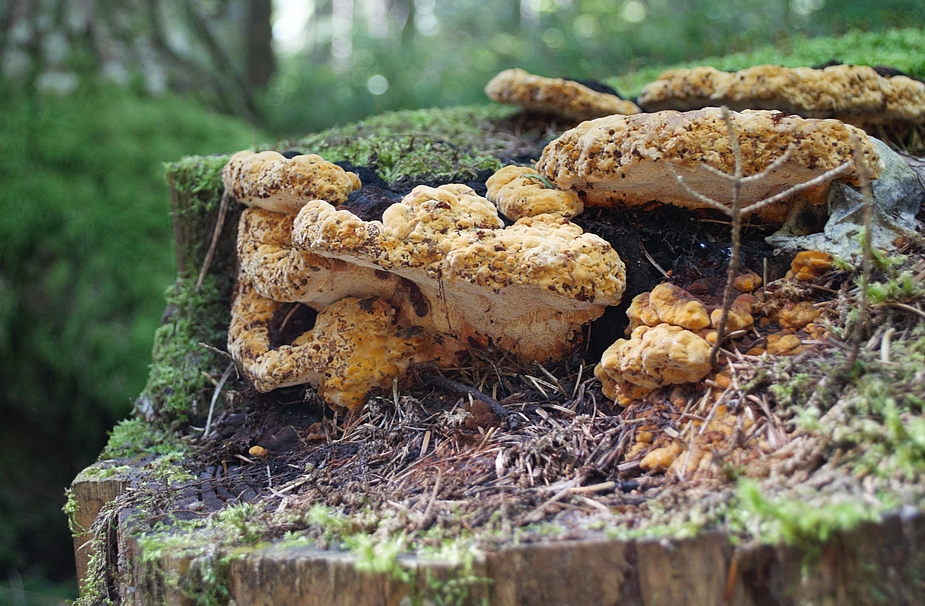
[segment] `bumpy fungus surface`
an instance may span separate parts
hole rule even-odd
[[[673,111],[627,116],[616,115],[585,122],[565,133],[546,147],[537,165],[538,171],[559,188],[577,190],[586,206],[639,206],[655,201],[692,209],[709,208],[677,184],[675,176],[680,175],[689,187],[722,203],[732,201],[731,185],[704,167],[709,167],[731,175],[734,171],[735,159],[721,111],[715,107],[682,113]],[[836,120],[805,119],[770,111],[745,111],[730,113],[740,143],[745,177],[759,173],[790,148],[791,157],[767,178],[742,184],[742,203],[756,202],[814,178],[845,163],[853,165],[845,179],[856,184],[860,178],[853,164],[853,141],[857,141],[872,178],[879,176],[882,166],[875,146],[863,131]],[[786,200],[759,209],[755,214],[763,221],[782,225],[790,209]],[[824,203],[829,184],[823,184],[802,193],[814,203]]]
[[[292,245],[292,226],[296,215],[278,213],[258,208],[250,208],[243,211],[239,222],[237,250],[240,265],[239,280],[250,283],[261,296],[280,302],[301,302],[318,311],[347,296],[364,297],[374,296],[389,298],[401,289],[401,280],[396,276],[296,249]]]
[[[655,389],[667,384],[678,384],[697,381],[703,378],[711,371],[710,358],[711,344],[687,329],[666,324],[660,324],[654,327],[640,326],[633,331],[630,340],[619,339],[603,353],[601,362],[595,367],[595,374],[603,383],[605,396],[618,399],[614,389],[614,382],[624,382],[647,389]]]
[[[577,193],[548,187],[542,180],[536,170],[531,167],[509,165],[500,169],[486,181],[488,199],[497,205],[498,210],[507,217],[515,221],[521,218],[543,214],[550,214],[571,218],[581,213],[584,207]]]
[[[595,369],[595,376],[602,382],[604,394],[623,405],[641,398],[662,385],[695,382],[705,377],[710,371],[709,355],[723,311],[715,305],[708,305],[684,289],[669,283],[662,283],[649,292],[641,293],[634,298],[626,312],[629,319],[630,339],[619,339],[605,351],[600,362]],[[758,299],[750,293],[742,293],[732,302],[727,320],[727,331],[738,331],[754,325],[753,308]],[[745,276],[752,282],[759,279],[751,273]]]
[[[465,185],[447,185],[436,188],[420,186],[385,211],[382,221],[364,221],[321,200],[308,203],[298,215],[293,228],[293,245],[300,250],[399,275],[418,287],[416,313],[408,320],[430,332],[457,336],[463,344],[471,339],[508,349],[524,359],[539,360],[559,358],[569,352],[581,325],[600,316],[606,306],[618,303],[625,286],[625,266],[607,242],[562,218],[546,214],[524,218],[505,228],[494,206]]]
[[[720,308],[706,305],[699,299],[680,287],[669,283],[664,283],[657,286],[650,292],[641,293],[635,297],[627,311],[631,331],[642,325],[654,327],[664,323],[695,331],[709,340],[709,328],[717,328],[722,312]],[[753,325],[752,308],[757,299],[749,293],[743,293],[732,302],[726,328],[730,330],[739,330]]]
[[[787,273],[787,278],[793,278],[797,280],[804,281],[813,280],[834,267],[834,260],[831,254],[819,251],[800,251],[795,257],[791,264],[791,268]]]
[[[809,118],[834,118],[862,127],[879,124],[900,122],[919,123],[925,121],[925,83],[900,75],[884,78],[869,66],[839,65],[816,69],[806,67],[789,68],[772,65],[759,65],[733,73],[720,71],[710,66],[666,71],[654,82],[645,87],[639,98],[639,104],[648,111],[672,109],[681,111],[723,105],[735,110],[752,109],[779,110]]]
[[[233,155],[222,171],[222,176],[226,190],[238,201],[249,206],[255,206],[282,213],[296,213],[307,200],[322,199],[335,204],[341,203],[347,199],[348,194],[361,186],[360,180],[354,173],[348,172],[316,155],[300,155],[289,159],[274,151],[253,152],[241,151]]]
[[[318,314],[314,327],[289,344],[275,348],[271,347],[269,326],[271,319],[283,304],[263,297],[248,282],[239,282],[232,303],[232,317],[228,333],[228,352],[240,363],[258,391],[266,392],[276,388],[309,383],[318,387],[319,395],[331,403],[349,408],[362,404],[368,391],[375,387],[388,388],[394,379],[402,375],[410,364],[428,359],[432,340],[420,330],[402,328],[395,322],[395,309],[381,298],[344,298]]]
[[[530,74],[523,70],[515,68],[500,72],[486,85],[485,92],[490,99],[500,103],[520,105],[528,110],[554,114],[576,120],[584,120],[614,114],[636,114],[642,110],[634,103],[614,95],[595,91],[577,82],[556,78],[548,78]]]

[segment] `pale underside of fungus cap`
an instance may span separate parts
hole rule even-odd
[[[314,327],[289,344],[272,347],[269,327],[273,317],[284,304],[260,296],[249,282],[239,281],[232,303],[232,316],[228,333],[228,351],[244,370],[258,391],[267,392],[277,388],[308,383],[317,387],[319,395],[329,403],[353,409],[363,403],[368,392],[376,386],[387,390],[396,378],[402,376],[411,364],[431,360],[433,340],[419,329],[400,327],[396,322],[394,308],[382,299],[347,297],[328,307],[317,316]]]
[[[546,214],[522,219],[505,228],[492,204],[464,185],[448,185],[437,188],[418,186],[401,201],[386,209],[382,221],[364,221],[323,201],[311,201],[300,211],[293,228],[293,244],[297,249],[398,275],[416,284],[423,298],[417,302],[428,312],[410,320],[429,332],[455,336],[464,343],[471,339],[504,348],[527,360],[559,359],[570,351],[581,326],[601,315],[606,306],[618,303],[625,286],[625,266],[607,242],[562,218]]]
[[[350,193],[360,188],[360,180],[354,173],[345,171],[337,165],[326,161],[317,155],[299,155],[289,159],[273,150],[256,153],[244,150],[233,155],[222,171],[223,181],[226,191],[238,201],[249,206],[255,206],[281,213],[296,213],[307,200],[320,199],[336,204],[344,202]]]
[[[554,114],[577,120],[584,120],[614,114],[635,114],[641,111],[639,107],[631,101],[624,100],[615,95],[595,91],[577,82],[558,78],[548,78],[530,74],[518,68],[501,71],[486,85],[485,93],[491,100],[501,103],[519,105],[527,110]]]
[[[671,109],[680,111],[723,105],[735,110],[752,109],[774,109],[813,118],[834,118],[859,126],[899,122],[922,123],[925,119],[925,83],[900,75],[885,78],[869,66],[839,65],[818,69],[805,67],[789,68],[772,65],[760,65],[732,73],[706,67],[665,71],[655,82],[645,86],[638,103],[648,111]]]
[[[372,296],[389,298],[402,289],[402,281],[398,276],[295,249],[292,245],[292,226],[296,215],[278,213],[259,208],[248,208],[243,211],[239,222],[237,248],[239,263],[239,280],[250,283],[261,296],[280,302],[301,302],[318,311],[347,296],[362,297]]]
[[[547,187],[535,169],[531,167],[510,165],[497,170],[486,182],[488,199],[497,205],[498,210],[507,217],[515,221],[523,217],[550,214],[571,218],[583,212],[583,204],[576,192]]]
[[[536,169],[558,188],[577,190],[586,206],[638,206],[654,202],[670,204],[690,209],[711,208],[683,188],[675,178],[679,174],[690,188],[726,205],[732,200],[732,185],[706,168],[711,168],[730,175],[734,173],[735,157],[726,125],[719,107],[686,112],[667,111],[629,116],[616,115],[585,122],[566,132],[546,146]],[[759,201],[806,182],[846,163],[851,165],[844,179],[858,183],[858,172],[853,160],[854,141],[859,146],[870,177],[877,178],[883,169],[876,148],[864,131],[835,120],[806,119],[777,112],[757,111],[729,112],[740,145],[744,176],[756,175],[789,150],[790,158],[764,178],[743,184],[740,200],[745,205]],[[762,221],[780,225],[786,218],[793,201],[782,200],[761,208],[754,214]],[[823,183],[799,194],[817,205],[825,202],[829,183]]]

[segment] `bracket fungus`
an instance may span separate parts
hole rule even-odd
[[[360,404],[370,388],[387,386],[415,363],[450,364],[472,342],[499,346],[526,360],[558,359],[570,352],[582,325],[600,316],[607,305],[618,304],[626,283],[623,262],[607,242],[561,217],[543,213],[506,227],[494,205],[465,185],[447,185],[436,188],[420,186],[384,212],[382,221],[366,221],[321,199],[300,200],[298,214],[268,211],[261,195],[250,201],[262,207],[246,209],[241,215],[238,234],[239,273],[229,332],[229,351],[260,391],[311,382],[327,402],[352,408]],[[304,303],[318,312],[314,327],[289,342],[278,342],[270,327],[286,302]],[[234,166],[225,170],[235,185],[235,175],[256,175]]]
[[[398,276],[324,257],[296,249],[292,245],[292,226],[296,215],[278,213],[259,208],[244,209],[239,222],[237,249],[239,263],[239,281],[249,282],[261,296],[280,302],[301,302],[318,311],[347,296],[364,297],[373,296],[391,298],[404,287]]]
[[[723,204],[731,203],[733,188],[729,180],[735,169],[736,157],[721,108],[707,108],[688,112],[667,111],[629,116],[615,115],[582,123],[548,144],[537,164],[537,170],[558,188],[577,190],[586,206],[640,206],[654,201],[691,209],[715,208],[691,194],[690,190],[709,193],[713,200]],[[852,155],[856,141],[871,178],[878,177],[882,167],[876,147],[863,131],[836,120],[806,119],[772,111],[748,111],[730,113],[730,120],[738,136],[744,177],[755,176],[770,168],[769,178],[744,179],[741,183],[741,200],[745,203],[761,201],[817,178],[824,181],[798,194],[813,203],[824,204],[830,183],[828,174],[845,165],[843,178],[856,185],[861,180]],[[787,218],[793,199],[775,201],[756,210],[755,215],[764,222],[780,225]],[[678,176],[682,178],[688,189],[679,183]]]
[[[636,398],[667,384],[678,384],[698,381],[711,372],[710,356],[711,344],[688,329],[663,323],[653,327],[642,325],[634,329],[629,340],[619,339],[605,351],[600,362],[595,368],[595,375],[602,383],[604,394],[622,405],[626,403],[622,395],[635,391]]]
[[[523,217],[544,214],[550,214],[571,218],[581,213],[584,207],[577,193],[570,190],[562,190],[547,186],[548,182],[531,167],[508,165],[495,172],[486,182],[488,199],[497,205],[498,210],[507,217],[515,221]]]
[[[410,320],[430,333],[453,335],[461,342],[491,343],[527,360],[559,359],[569,352],[582,325],[600,316],[606,307],[618,303],[625,286],[625,267],[609,243],[561,217],[545,214],[521,219],[505,228],[493,205],[465,185],[446,185],[434,188],[421,185],[385,211],[381,221],[364,221],[321,200],[308,203],[299,214],[293,228],[293,245],[301,250],[398,275],[416,284],[422,296],[419,313]]]
[[[662,283],[649,292],[641,293],[634,298],[626,312],[630,322],[628,329],[632,336],[628,339],[619,339],[605,351],[600,362],[595,369],[595,375],[602,382],[605,394],[624,406],[631,400],[641,398],[662,385],[697,382],[711,372],[710,354],[722,313],[721,306],[707,304],[684,289],[669,283]],[[729,330],[740,330],[754,325],[753,306],[757,301],[754,295],[743,292],[732,302],[727,322]]]
[[[284,304],[262,297],[248,282],[239,282],[232,303],[232,317],[228,332],[229,352],[242,367],[258,391],[265,392],[281,387],[310,383],[318,387],[318,394],[330,403],[352,409],[362,404],[368,391],[375,387],[386,388],[413,363],[430,359],[431,338],[418,329],[401,327],[395,322],[395,309],[383,299],[346,297],[328,307],[318,315],[313,328],[299,336],[292,343],[273,347],[269,326],[271,320]]]
[[[238,201],[249,206],[255,206],[282,213],[296,213],[307,200],[322,199],[337,204],[345,201],[349,193],[360,188],[360,180],[354,173],[348,172],[314,154],[296,156],[290,159],[275,151],[265,151],[257,153],[245,150],[233,155],[222,171],[223,182],[227,191]]]
[[[818,69],[806,67],[790,68],[773,65],[758,65],[734,73],[721,71],[711,67],[702,67],[666,71],[655,81],[646,86],[639,97],[639,104],[648,111],[672,109],[682,111],[724,105],[734,110],[753,109],[779,110],[809,118],[835,118],[860,127],[901,122],[914,124],[925,122],[925,83],[903,75],[881,76],[872,66],[836,65]]]
[[[596,91],[576,81],[557,78],[548,78],[531,74],[518,68],[501,71],[485,86],[485,93],[491,100],[501,103],[519,105],[527,110],[553,114],[575,120],[583,120],[615,114],[635,114],[642,111],[634,102],[622,99],[617,95]]]

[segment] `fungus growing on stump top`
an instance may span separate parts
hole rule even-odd
[[[344,298],[318,314],[314,327],[289,344],[272,348],[269,327],[271,319],[283,304],[260,296],[249,283],[239,282],[232,302],[232,317],[228,332],[228,351],[238,361],[258,391],[265,392],[282,387],[310,383],[317,387],[319,395],[329,403],[353,409],[364,402],[366,394],[374,387],[386,388],[412,364],[431,360],[433,340],[421,331],[397,326],[393,307],[381,298]]]
[[[577,193],[570,190],[563,190],[548,186],[544,179],[531,167],[509,165],[500,169],[486,181],[488,199],[496,204],[499,211],[507,217],[515,221],[523,217],[534,216],[546,213],[571,218],[583,212],[583,205]]]
[[[316,155],[299,155],[289,159],[273,150],[256,153],[244,150],[233,155],[222,171],[223,182],[227,191],[238,201],[249,206],[255,206],[281,213],[296,213],[307,200],[322,199],[337,204],[344,202],[349,193],[360,188],[360,180],[354,173],[348,172]]]
[[[654,201],[692,209],[713,208],[699,200],[677,182],[678,175],[692,190],[709,193],[711,198],[721,203],[732,201],[732,186],[714,171],[734,174],[735,156],[728,134],[728,127],[718,107],[682,113],[673,111],[627,116],[616,115],[585,122],[566,132],[547,146],[537,164],[537,170],[558,188],[577,190],[586,206],[642,206]],[[878,177],[882,167],[876,147],[863,131],[836,120],[805,119],[771,111],[730,112],[730,118],[739,137],[744,176],[756,175],[787,153],[788,157],[767,178],[742,182],[741,194],[742,203],[757,202],[797,185],[803,184],[845,164],[850,167],[845,179],[857,185],[859,178],[852,154],[856,140],[872,178]],[[783,224],[793,203],[792,199],[775,202],[756,210],[755,215],[762,221],[778,225]],[[803,191],[799,195],[815,204],[825,203],[829,181]]]
[[[723,105],[735,110],[752,109],[779,110],[809,118],[834,118],[861,127],[900,122],[925,123],[925,83],[900,75],[885,78],[869,66],[835,65],[820,69],[806,67],[790,68],[773,65],[760,65],[732,73],[710,67],[670,70],[662,73],[658,79],[645,87],[639,98],[639,104],[648,111],[672,109],[681,111]]]
[[[494,206],[465,185],[447,185],[436,188],[419,185],[401,201],[386,210],[381,221],[364,221],[321,200],[308,203],[299,214],[292,229],[294,247],[319,255],[395,274],[414,283],[420,290],[427,313],[410,319],[427,331],[456,336],[462,342],[492,343],[527,360],[558,359],[570,352],[581,325],[599,317],[607,306],[618,303],[625,287],[625,267],[616,252],[600,237],[586,233],[565,218],[546,214],[524,218],[505,228]]]
[[[313,383],[327,402],[348,407],[360,405],[369,389],[387,387],[413,364],[427,362],[447,367],[471,344],[493,345],[526,360],[556,360],[573,351],[583,325],[601,315],[606,306],[618,303],[626,284],[623,262],[607,242],[559,216],[544,214],[524,218],[505,228],[494,205],[465,185],[447,185],[436,188],[420,186],[384,212],[382,221],[366,221],[323,200],[299,200],[281,207],[303,209],[297,215],[250,207],[241,214],[238,235],[239,272],[229,331],[229,350],[260,392],[302,383]],[[286,302],[304,303],[318,312],[314,327],[293,339],[276,343],[271,326],[283,315]],[[254,194],[254,181],[267,180],[260,170],[245,171],[232,160],[225,170],[230,186]],[[276,179],[272,188],[266,186],[269,198],[284,191],[294,199],[292,184]],[[249,202],[263,207],[268,197],[252,196]],[[307,179],[298,182],[308,192],[314,185]]]
[[[631,335],[629,339],[619,339],[605,351],[600,362],[595,369],[595,376],[602,382],[604,394],[624,406],[634,399],[643,397],[653,390],[664,385],[699,381],[711,373],[710,352],[717,335],[716,331],[722,311],[719,307],[705,303],[684,289],[669,283],[662,283],[652,290],[636,296],[627,310]],[[738,296],[732,304],[728,321],[731,330],[740,330],[754,325],[753,304],[758,300],[748,292]]]
[[[518,68],[501,71],[486,85],[485,93],[491,100],[501,103],[519,105],[529,111],[552,114],[575,120],[583,120],[615,114],[635,114],[641,111],[637,105],[616,95],[596,91],[578,82],[557,78],[548,78],[530,74]]]

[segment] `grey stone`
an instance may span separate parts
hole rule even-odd
[[[871,183],[872,197],[871,230],[873,247],[890,251],[895,250],[894,242],[897,237],[910,234],[916,227],[916,215],[925,201],[925,190],[917,175],[902,157],[878,139],[873,138],[884,165],[884,169],[879,178]],[[847,259],[860,254],[861,250],[857,237],[863,229],[863,214],[864,196],[859,189],[839,180],[831,185],[827,201],[828,219],[821,233],[800,234],[801,227],[797,219],[798,213],[794,213],[782,229],[765,239],[775,250],[775,254],[794,254],[802,250],[819,250]]]

